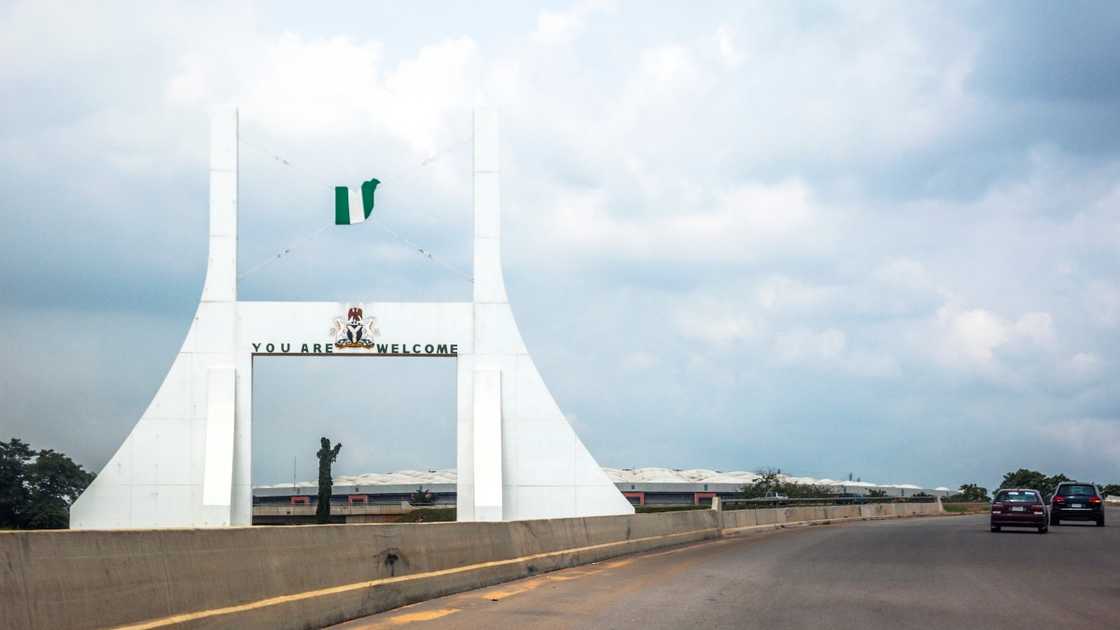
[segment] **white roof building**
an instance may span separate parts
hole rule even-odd
[[[736,492],[743,486],[754,482],[760,475],[749,471],[720,471],[708,469],[678,469],[655,467],[631,468],[604,468],[607,477],[622,491],[665,493],[712,492],[727,493]],[[454,492],[457,476],[454,468],[424,471],[408,470],[384,473],[367,473],[352,475],[337,475],[333,478],[335,494],[357,493],[378,494],[409,492],[421,486],[434,492]],[[943,496],[953,492],[944,486],[930,489],[912,483],[880,483],[785,475],[781,478],[788,482],[829,486],[838,492],[866,493],[873,489],[885,491],[889,496],[909,495],[920,492]],[[294,484],[289,483],[254,486],[254,496],[280,496],[288,494],[315,494],[317,481],[301,481]]]

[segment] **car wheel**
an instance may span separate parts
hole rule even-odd
[[[996,525],[994,525],[990,528],[992,532],[999,532],[1001,531],[1001,527]]]
[[[1105,522],[1103,517],[1097,519],[1096,524],[1099,528],[1105,526]]]
[[[1040,534],[1044,534],[1048,533],[1048,527],[1044,526],[1038,528],[1038,533]]]
[[[1052,526],[1059,526],[1059,520],[1057,516],[1052,515],[1049,520],[1049,524]]]

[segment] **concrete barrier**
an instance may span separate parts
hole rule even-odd
[[[128,627],[137,629],[174,627],[303,628],[322,626],[439,596],[630,553],[740,533],[748,529],[835,519],[872,518],[932,512],[936,504],[877,505],[725,511],[700,510],[626,516],[487,523],[376,524],[177,530],[0,532],[0,628],[34,629]]]
[[[703,510],[661,514],[494,523],[455,523],[311,526],[188,530],[72,531],[0,533],[0,625],[16,629],[97,628],[134,624],[147,629],[181,624],[191,627],[288,628],[316,627],[446,594],[619,555],[719,536],[718,513]]]
[[[761,509],[726,510],[719,512],[721,535],[728,536],[746,532],[800,525],[822,524],[850,520],[865,520],[941,514],[943,511],[940,502],[928,503],[889,503],[837,506],[821,506]]]

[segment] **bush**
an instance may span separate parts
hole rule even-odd
[[[410,495],[409,504],[416,506],[423,506],[432,505],[434,502],[434,497],[432,491],[424,489],[422,486]]]
[[[405,513],[400,515],[395,521],[401,523],[436,522],[451,522],[456,520],[456,508],[424,508]]]

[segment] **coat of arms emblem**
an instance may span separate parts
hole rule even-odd
[[[334,322],[330,333],[336,348],[370,349],[374,344],[374,338],[380,334],[377,328],[377,321],[375,317],[365,317],[362,305],[348,307],[345,318],[337,318]]]

